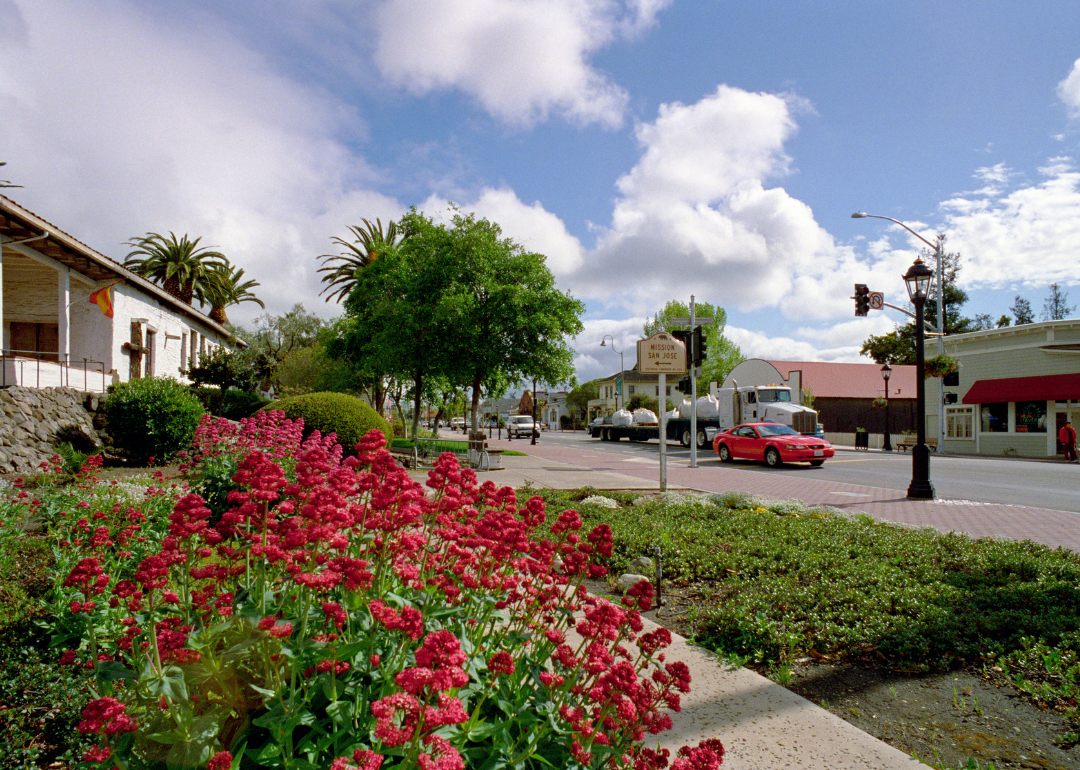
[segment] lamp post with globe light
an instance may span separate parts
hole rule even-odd
[[[944,354],[944,293],[942,237],[939,237],[934,244],[904,223],[891,217],[869,214],[865,212],[855,212],[850,216],[857,219],[866,218],[877,218],[889,221],[903,228],[927,245],[934,253],[936,264],[936,294],[937,306],[936,310],[937,338],[937,354]],[[944,383],[939,377],[937,410],[938,418],[938,439],[937,448],[939,452],[944,452],[945,436],[944,401]]]
[[[619,398],[622,387],[622,378],[625,371],[623,361],[623,352],[617,350],[614,346],[614,341],[612,335],[605,335],[600,344],[601,347],[607,347],[606,342],[607,340],[611,340],[611,349],[620,355],[620,372],[617,380],[618,388],[616,394],[616,410],[619,410]]]
[[[881,372],[885,386],[885,423],[883,445],[883,451],[888,452],[894,451],[891,443],[889,401],[889,382],[892,370],[891,366],[887,363],[881,367]]]
[[[935,273],[920,259],[916,259],[903,277],[909,297],[916,310],[916,360],[917,374],[916,411],[916,444],[912,450],[913,469],[912,478],[907,493],[907,498],[918,499],[933,499],[935,495],[929,473],[929,450],[925,443],[925,416],[926,412],[925,393],[925,339],[923,323],[923,310]]]

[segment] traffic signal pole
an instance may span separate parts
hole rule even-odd
[[[696,308],[694,295],[690,297],[690,321],[691,337],[694,341],[693,355],[687,350],[691,387],[691,399],[692,403],[691,416],[690,468],[697,468],[697,408],[696,385],[696,368],[697,352],[696,348],[697,338],[693,331],[696,327]],[[665,396],[665,410],[666,408],[666,394]],[[661,440],[666,441],[666,436]]]

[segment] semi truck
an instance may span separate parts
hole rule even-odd
[[[710,387],[710,393],[719,401],[721,430],[727,429],[742,422],[764,421],[784,424],[805,435],[816,435],[821,433],[821,427],[818,421],[818,414],[815,410],[792,401],[791,389],[787,386],[774,384],[741,386],[733,380],[733,387],[722,388]]]
[[[611,423],[609,417],[602,420],[591,423],[588,430],[591,437],[609,441],[616,441],[626,438],[632,441],[642,442],[659,439],[659,424],[644,424],[616,425]],[[684,447],[689,447],[691,439],[691,419],[681,417],[668,417],[666,423],[666,435],[668,440],[677,441]],[[697,444],[699,448],[705,448],[709,446],[713,435],[720,429],[718,419],[698,416],[697,421]]]
[[[790,388],[782,385],[740,385],[733,381],[733,387],[717,388],[714,382],[709,393],[716,401],[709,411],[717,411],[716,415],[702,415],[700,408],[697,418],[697,448],[710,447],[714,434],[743,422],[761,421],[784,424],[805,435],[821,435],[821,427],[815,410],[792,401]],[[623,438],[640,442],[659,439],[659,424],[614,425],[609,418],[591,423],[588,430],[591,437],[609,441],[617,441]],[[684,402],[679,417],[669,417],[666,422],[666,436],[669,441],[676,441],[689,448],[691,439],[691,421],[687,407],[689,402]]]

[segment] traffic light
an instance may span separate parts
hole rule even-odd
[[[869,308],[869,290],[867,285],[863,284],[855,284],[855,304],[856,302],[855,313],[856,316],[867,316]]]
[[[674,330],[669,333],[684,345],[686,356],[687,365],[692,366],[691,332],[687,330]]]
[[[693,335],[693,366],[702,366],[707,354],[707,348],[706,337],[702,326],[699,325],[694,328]]]
[[[678,387],[679,392],[686,394],[691,394],[692,390],[692,386],[690,377],[688,376],[679,380]]]

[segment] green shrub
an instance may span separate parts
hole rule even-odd
[[[338,442],[349,454],[354,446],[372,429],[379,429],[389,442],[394,438],[390,425],[371,407],[360,399],[346,394],[331,392],[323,392],[297,396],[277,401],[263,407],[263,411],[283,411],[289,419],[304,419],[304,437],[317,430],[324,434],[336,433]]]
[[[237,390],[222,390],[218,388],[192,388],[191,392],[200,401],[207,413],[236,421],[250,416],[271,402],[258,394]]]
[[[110,386],[104,409],[107,422],[107,431],[117,445],[134,461],[144,463],[151,457],[160,462],[167,461],[189,445],[205,410],[187,387],[175,380],[167,378],[145,378]]]

